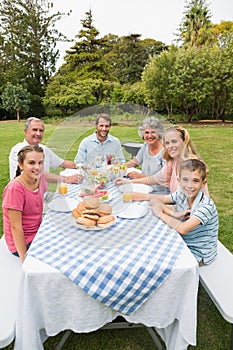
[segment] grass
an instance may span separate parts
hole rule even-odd
[[[233,251],[233,238],[232,234],[233,220],[233,169],[232,165],[233,153],[233,124],[199,125],[195,124],[193,125],[185,125],[197,147],[199,153],[206,162],[209,168],[208,183],[210,195],[214,200],[218,209],[220,225],[219,232],[219,238],[232,253]],[[86,349],[91,350],[143,350],[156,349],[150,337],[145,329],[133,329],[131,330],[103,330],[86,334],[73,334],[68,340],[64,348],[67,350]],[[203,289],[204,288],[200,288],[198,298],[198,314],[197,347],[190,346],[189,349],[206,350],[225,350],[229,348],[231,330],[231,326],[221,316]],[[79,144],[82,138],[91,132],[93,126],[84,121],[77,120],[70,123],[54,124],[46,124],[46,130],[44,138],[44,142],[55,149],[57,154],[68,159],[73,159],[76,154]],[[0,184],[0,192],[2,192],[9,179],[9,172],[8,157],[12,146],[23,139],[23,122],[8,121],[4,121],[0,123],[0,157],[1,161]],[[121,142],[130,141],[140,141],[137,131],[137,127],[133,124],[121,124],[112,126],[111,133],[120,138]],[[45,349],[49,350],[55,347],[61,337],[62,333],[59,335],[49,338],[45,344]],[[2,221],[0,227],[0,237],[2,234]],[[14,349],[10,345],[7,350]]]

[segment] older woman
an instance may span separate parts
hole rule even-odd
[[[138,129],[138,133],[142,138],[145,142],[144,144],[135,157],[131,160],[127,162],[128,168],[142,166],[142,173],[138,173],[137,171],[133,171],[128,170],[128,177],[131,179],[137,179],[156,174],[157,172],[161,170],[165,163],[162,157],[163,151],[163,145],[161,141],[162,136],[163,132],[163,126],[157,118],[153,117],[146,117],[142,122]],[[153,190],[157,192],[162,192],[166,189],[162,186],[158,185],[154,185]]]

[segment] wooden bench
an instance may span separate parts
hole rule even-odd
[[[0,291],[0,348],[3,348],[7,346],[14,340],[15,336],[15,327],[17,308],[17,303],[19,283],[22,269],[22,265],[20,259],[10,253],[7,247],[4,235],[0,240],[0,284],[1,282]]]
[[[233,256],[231,252],[218,240],[218,253],[217,257],[214,262],[209,265],[204,266],[200,268],[200,281],[204,288],[223,317],[227,321],[232,324],[231,336],[230,349],[233,350]]]

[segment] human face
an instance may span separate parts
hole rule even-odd
[[[189,201],[193,201],[196,197],[199,192],[204,186],[206,182],[207,181],[202,179],[202,174],[201,172],[197,170],[193,171],[188,169],[183,169],[179,177],[179,183],[182,190],[188,199]]]
[[[144,136],[145,143],[146,141],[149,145],[153,145],[159,140],[157,130],[149,128],[148,129],[144,129],[143,138]]]
[[[97,127],[96,125],[96,130],[97,138],[99,141],[103,141],[107,139],[107,136],[109,132],[110,128],[111,127],[110,122],[106,121],[104,118],[100,118]]]
[[[32,120],[27,130],[24,130],[25,136],[25,138],[29,145],[37,145],[42,141],[44,132],[44,127],[42,123],[43,122]]]
[[[179,132],[175,131],[171,130],[173,131],[168,131],[165,135],[164,140],[167,151],[171,158],[175,159],[179,159],[181,155],[184,145],[184,143]]]
[[[23,177],[26,177],[29,181],[32,180],[36,181],[35,180],[39,179],[40,175],[43,171],[44,167],[44,158],[43,153],[33,151],[31,152],[27,152],[24,159],[23,164],[19,164],[20,167],[23,172]]]

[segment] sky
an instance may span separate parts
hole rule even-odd
[[[175,40],[177,31],[184,15],[186,0],[91,0],[53,0],[53,12],[59,11],[67,14],[69,10],[73,10],[70,16],[64,16],[56,25],[57,29],[66,35],[70,39],[75,39],[75,35],[77,35],[82,27],[81,21],[86,17],[85,13],[90,9],[92,10],[94,26],[99,30],[101,36],[111,33],[121,36],[132,34],[142,34],[141,39],[152,38],[169,45]],[[226,20],[233,21],[233,0],[209,0],[207,3],[212,14],[211,21],[216,24]],[[62,64],[65,51],[71,47],[72,43],[58,43],[57,47],[59,48],[61,56],[57,64],[57,68]]]

